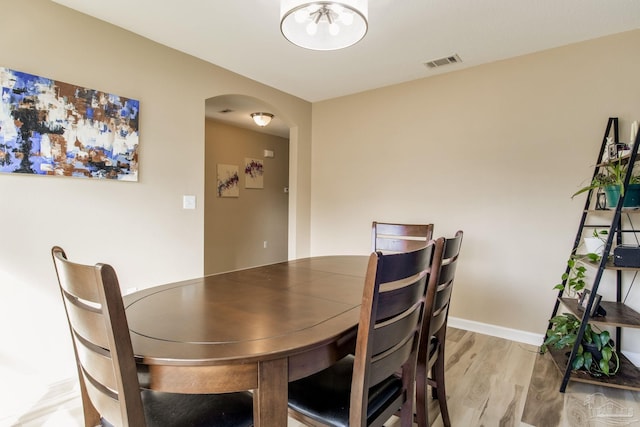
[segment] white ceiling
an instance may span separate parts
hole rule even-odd
[[[310,102],[314,102],[461,69],[611,34],[640,28],[640,0],[369,0],[369,30],[364,39],[354,46],[338,51],[311,51],[292,45],[281,34],[279,28],[280,1],[274,0],[52,0],[58,3],[118,26],[165,45],[197,57]],[[435,69],[425,67],[424,62],[457,54],[464,62]]]

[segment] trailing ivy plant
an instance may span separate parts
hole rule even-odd
[[[585,280],[586,276],[586,267],[579,262],[576,258],[576,255],[573,255],[567,260],[568,270],[561,276],[562,282],[557,284],[553,289],[560,290],[566,290],[569,292],[577,292],[583,289],[586,284]],[[596,256],[596,254],[591,254]]]
[[[616,374],[619,368],[620,360],[608,330],[598,331],[589,322],[585,327],[584,333],[576,355],[572,363],[572,370],[584,370],[595,376],[610,376]],[[558,350],[574,347],[581,322],[577,317],[570,313],[563,313],[562,315],[558,315],[549,320],[552,326],[546,333],[546,338],[540,349],[543,354],[551,348]]]
[[[586,276],[586,267],[580,263],[579,257],[585,257],[590,262],[598,262],[601,260],[601,256],[595,253],[588,253],[584,255],[577,255],[573,253],[567,262],[568,269],[561,277],[561,282],[555,285],[553,289],[558,290],[566,290],[571,293],[576,293],[584,288],[586,284],[585,280]],[[608,231],[594,229],[593,232],[592,237],[597,237],[606,245],[606,236],[608,236]]]

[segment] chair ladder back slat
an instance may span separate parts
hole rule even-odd
[[[75,336],[79,336],[91,343],[102,348],[106,349],[110,347],[108,333],[102,313],[98,311],[89,310],[78,305],[72,300],[66,300],[65,304],[68,316]]]
[[[408,252],[416,250],[426,245],[426,241],[422,240],[396,239],[390,238],[378,237],[376,240],[375,247],[376,251],[387,252]]]
[[[398,343],[395,347],[373,356],[371,364],[371,373],[369,377],[369,387],[372,387],[393,374],[399,372],[399,370],[409,358],[412,352],[416,350],[417,344],[417,333],[414,329],[414,332]]]
[[[433,231],[433,224],[411,224],[387,223],[374,221],[372,224],[372,251],[379,251],[387,253],[407,252],[414,251],[423,247],[432,239]]]
[[[452,282],[449,283],[438,288],[438,290],[435,295],[433,305],[431,309],[431,314],[429,322],[429,335],[434,335],[442,328],[446,325],[452,289]]]
[[[424,272],[416,276],[417,280],[410,284],[405,284],[404,288],[398,288],[385,292],[379,294],[379,299],[378,308],[375,321],[381,321],[398,315],[414,305],[418,299],[424,295],[425,289],[425,277],[428,273]]]
[[[129,425],[129,427],[135,427],[126,423],[126,420],[123,419],[121,411],[120,402],[117,396],[107,393],[86,375],[86,373],[83,373],[84,381],[88,394],[93,404],[99,411],[102,417],[109,421],[109,423],[115,426],[124,425]]]
[[[404,313],[385,322],[378,323],[375,327],[373,333],[373,340],[372,353],[374,357],[379,354],[384,352],[397,345],[401,337],[408,337],[414,332],[422,314],[422,304],[417,303]]]
[[[411,252],[398,254],[385,254],[379,253],[383,258],[384,266],[378,272],[378,280],[380,287],[383,291],[388,288],[394,286],[386,285],[396,282],[409,279],[413,276],[420,274],[423,270],[421,266],[429,263],[431,258],[433,249],[429,246],[427,250],[416,250]]]
[[[446,324],[448,313],[445,306],[445,309],[438,311],[431,316],[431,321],[429,327],[429,332],[430,336],[436,335]]]
[[[99,299],[98,288],[95,267],[74,263],[62,258],[54,256],[54,259],[59,280],[60,286],[67,294],[85,301],[97,302]],[[92,286],[87,286],[86,283],[92,283]]]
[[[110,352],[108,350],[97,347],[91,343],[86,341],[77,335],[75,340],[78,357],[85,373],[91,377],[95,381],[100,383],[105,388],[114,391],[118,390],[118,384]]]
[[[463,232],[458,230],[453,238],[450,238],[446,240],[445,246],[443,254],[443,259],[448,260],[453,260],[457,258],[459,254],[462,242]]]
[[[456,262],[452,262],[442,265],[441,267],[438,281],[439,285],[453,282],[455,275],[457,264]]]

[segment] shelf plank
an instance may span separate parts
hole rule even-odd
[[[631,308],[620,302],[606,301],[601,301],[600,306],[604,308],[607,312],[606,316],[591,317],[590,322],[611,326],[618,327],[640,328],[640,314]],[[578,299],[562,297],[560,300],[564,306],[572,312],[576,317],[581,318],[584,312],[583,308],[579,306]]]
[[[608,208],[604,209],[588,209],[583,212],[590,213],[615,213],[616,209],[617,208]],[[640,207],[623,207],[621,211],[625,213],[640,213]],[[590,225],[585,225],[585,227],[590,227]]]
[[[635,271],[640,271],[640,267],[625,267],[617,266],[613,264],[612,258],[606,261],[605,270]],[[583,264],[593,268],[599,268],[600,263],[591,261],[586,254],[578,254],[574,256],[576,260]]]
[[[611,270],[630,271],[639,271],[640,269],[640,268],[636,267],[626,267],[616,266],[610,261],[608,261],[606,266],[605,269],[607,270]]]
[[[631,152],[628,153],[620,156],[614,159],[606,160],[604,160],[600,162],[595,166],[597,167],[604,167],[617,163],[628,164],[631,159]],[[635,159],[636,162],[640,161],[640,157]],[[616,123],[616,127],[617,129],[617,125]]]
[[[608,377],[604,376],[598,377],[593,376],[587,372],[582,370],[576,371],[572,371],[570,375],[570,381],[586,383],[627,390],[640,391],[640,369],[636,368],[623,354],[619,353],[620,361],[620,368],[616,375]],[[567,367],[569,356],[569,352],[562,350],[551,350],[550,352],[555,364],[563,375],[566,365]]]

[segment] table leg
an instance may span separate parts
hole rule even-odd
[[[288,360],[286,358],[274,360],[264,361],[259,363],[258,372],[258,388],[254,392],[253,396],[254,408],[254,423],[255,427],[281,427],[287,425],[288,380]]]

